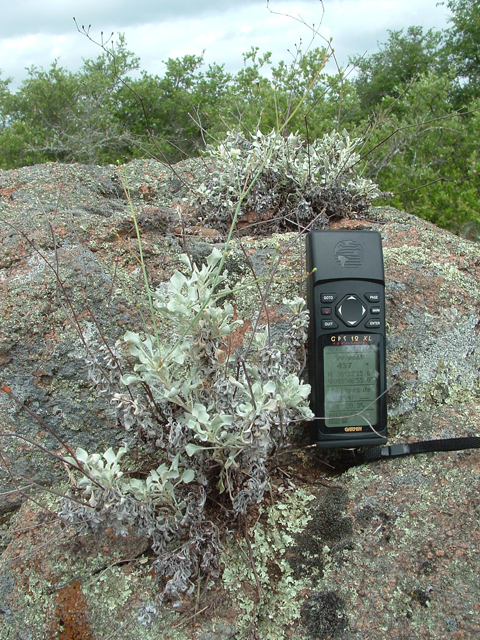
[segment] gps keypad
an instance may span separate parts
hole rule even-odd
[[[351,285],[345,291],[345,281],[342,286],[338,283],[331,283],[326,290],[317,292],[320,302],[321,326],[323,330],[334,330],[344,326],[352,329],[359,327],[377,330],[383,328],[383,309],[381,303],[383,296],[383,292],[371,289],[365,292],[352,293],[356,287]],[[330,320],[324,316],[333,316]],[[335,284],[339,290],[335,291]],[[339,321],[334,320],[333,317]]]
[[[351,294],[344,297],[336,307],[336,315],[347,327],[355,327],[363,320],[367,313],[366,305],[354,294]]]

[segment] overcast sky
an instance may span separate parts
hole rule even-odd
[[[243,66],[242,53],[257,45],[261,52],[272,51],[274,62],[289,60],[290,53],[301,40],[306,46],[312,34],[299,20],[315,25],[321,35],[316,41],[316,46],[323,46],[331,37],[339,65],[346,66],[351,55],[376,52],[378,42],[386,42],[389,30],[396,30],[415,25],[444,29],[448,12],[444,6],[437,6],[439,0],[324,0],[323,4],[318,0],[270,0],[269,7],[273,11],[291,16],[273,14],[268,10],[266,0],[42,0],[5,0],[0,20],[0,66],[3,78],[12,77],[15,88],[27,75],[24,69],[33,65],[47,69],[57,57],[62,67],[75,71],[82,65],[82,58],[95,58],[101,51],[77,31],[73,18],[81,25],[91,25],[91,36],[100,39],[100,33],[125,32],[127,45],[141,60],[141,67],[151,74],[164,74],[163,61],[169,58],[205,52],[205,63],[224,63],[227,70],[234,72]]]

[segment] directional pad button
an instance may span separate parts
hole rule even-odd
[[[342,299],[336,307],[336,315],[347,327],[355,327],[362,321],[367,314],[367,309],[362,301],[354,294],[349,294]]]

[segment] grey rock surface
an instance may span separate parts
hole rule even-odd
[[[222,579],[215,585],[203,585],[182,610],[157,610],[148,541],[132,532],[128,537],[74,535],[56,519],[56,495],[39,491],[39,484],[62,494],[66,480],[65,468],[44,450],[61,453],[65,444],[100,451],[130,439],[105,397],[91,390],[79,327],[92,351],[102,348],[101,332],[112,346],[129,329],[141,327],[148,314],[130,209],[121,184],[126,181],[139,222],[145,259],[153,286],[168,280],[185,248],[200,261],[222,237],[204,237],[199,230],[183,239],[178,232],[178,210],[185,211],[180,192],[192,165],[177,165],[174,176],[154,161],[134,161],[120,175],[116,168],[49,164],[0,173],[0,379],[24,405],[23,409],[5,393],[0,394],[2,556],[0,563],[0,638],[100,640],[110,638],[224,640],[236,638],[381,640],[467,639],[480,637],[480,451],[439,453],[356,466],[348,454],[333,456],[309,449],[297,432],[296,452],[281,458],[268,500],[249,518],[250,549],[237,530],[225,531]],[[331,221],[338,228],[373,228],[382,233],[387,283],[389,430],[391,443],[479,434],[480,344],[480,247],[389,207],[372,209],[367,219]],[[251,278],[251,265],[259,276],[267,271],[278,246],[281,265],[267,302],[271,324],[281,324],[282,298],[303,293],[304,241],[288,234],[235,240],[226,263],[236,284]],[[249,322],[260,304],[257,296],[239,291],[235,300],[238,315]]]

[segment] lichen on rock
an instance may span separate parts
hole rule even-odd
[[[106,638],[113,634],[126,639],[149,640],[164,635],[176,640],[227,640],[254,632],[262,639],[333,637],[346,640],[401,638],[475,637],[480,633],[478,569],[480,460],[478,451],[438,453],[356,467],[348,453],[331,457],[298,443],[299,450],[277,457],[264,505],[253,509],[239,531],[233,526],[225,534],[221,578],[200,585],[179,610],[154,607],[157,588],[151,573],[153,559],[146,536],[78,536],[57,521],[55,498],[26,502],[5,468],[18,475],[24,492],[31,493],[30,481],[64,492],[65,471],[52,464],[39,449],[4,434],[12,430],[59,453],[62,446],[24,410],[12,404],[5,393],[0,395],[0,427],[3,447],[1,512],[3,540],[0,575],[0,610],[4,634],[41,640],[83,632],[83,638]],[[26,238],[30,239],[54,265],[58,256],[61,277],[77,307],[79,324],[93,343],[100,340],[86,303],[112,344],[131,327],[140,327],[147,312],[127,201],[121,190],[117,169],[49,164],[2,173],[2,183],[10,194],[0,200],[2,250],[0,257],[1,305],[0,361],[3,382],[70,445],[101,450],[120,447],[129,433],[121,429],[105,397],[93,395],[88,385],[81,344],[55,278]],[[389,428],[391,443],[478,434],[480,347],[480,252],[478,244],[463,240],[392,207],[365,210],[360,218],[329,220],[332,227],[378,229],[382,234],[385,258],[388,332]],[[279,337],[285,329],[283,299],[303,293],[305,271],[302,238],[282,232],[271,237],[236,237],[230,247],[226,265],[232,276],[237,317],[244,319],[244,331],[235,337],[237,349],[255,321],[260,300],[242,288],[253,276],[264,277],[276,259],[279,266],[259,320]],[[146,211],[142,236],[151,282],[157,287],[182,267],[178,256],[186,250],[206,256],[213,246],[224,247],[225,238],[178,237],[168,218],[182,203],[182,182],[153,161],[135,161],[125,168],[135,208],[158,207],[166,216]],[[133,451],[135,460],[148,459],[148,446]],[[178,176],[195,168],[191,162],[177,167]],[[209,514],[216,519],[222,507],[212,501]]]

